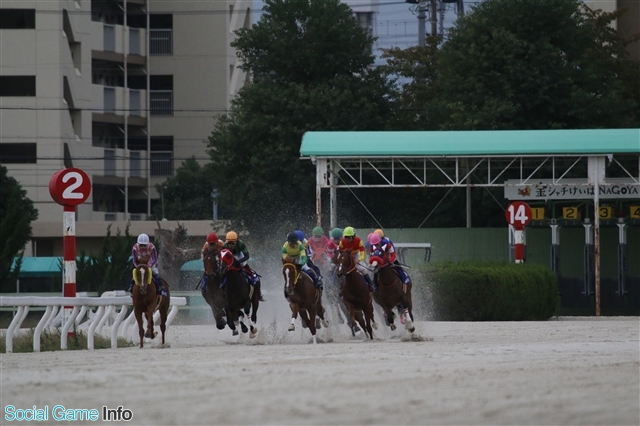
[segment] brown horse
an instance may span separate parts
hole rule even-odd
[[[205,300],[210,306],[216,323],[216,327],[220,330],[224,329],[227,324],[226,319],[225,300],[223,292],[220,287],[221,279],[220,269],[217,261],[213,253],[209,252],[203,259],[205,272],[203,277],[206,281],[206,286],[202,293]]]
[[[161,284],[165,289],[167,293],[167,298],[156,294],[156,288],[152,281],[152,272],[150,267],[146,265],[138,265],[133,271],[133,275],[135,284],[132,291],[132,295],[134,314],[138,325],[140,341],[140,348],[143,348],[143,338],[155,338],[153,314],[158,309],[160,313],[160,328],[162,335],[162,344],[165,345],[165,339],[166,323],[170,301],[169,286],[164,280],[161,280]],[[146,332],[144,331],[142,314],[144,313],[147,321],[147,328]]]
[[[376,303],[381,306],[384,311],[385,317],[385,322],[390,326],[391,330],[396,330],[396,325],[394,319],[395,315],[393,311],[394,306],[398,306],[401,321],[409,332],[413,333],[415,329],[413,322],[411,290],[412,288],[412,283],[404,284],[398,275],[391,263],[383,263],[382,259],[378,257],[371,257],[371,264],[377,277],[377,283],[378,289],[372,293]],[[405,323],[407,317],[410,319]]]
[[[357,266],[352,256],[349,252],[340,252],[337,258],[337,275],[345,277],[341,292],[343,301],[349,313],[352,323],[357,321],[368,336],[373,340],[372,327],[377,329],[377,325],[374,320],[373,315],[373,310],[372,297],[369,291],[368,286],[361,274],[357,271]]]
[[[317,344],[316,333],[316,329],[320,327],[320,320],[322,320],[322,325],[326,328],[328,324],[324,317],[325,310],[322,304],[322,290],[317,289],[313,283],[312,279],[303,271],[299,271],[295,263],[295,258],[287,257],[282,259],[283,267],[282,271],[284,276],[285,286],[284,290],[292,313],[291,323],[287,331],[292,331],[296,329],[294,324],[299,312],[303,326],[307,325],[313,337],[313,344]]]
[[[251,285],[239,266],[237,266],[232,253],[226,249],[223,249],[220,255],[220,262],[222,278],[224,285],[225,308],[227,313],[227,323],[232,330],[233,336],[238,335],[237,327],[239,324],[244,334],[248,331],[247,327],[242,320],[242,316],[246,315],[249,319],[250,337],[254,338],[257,333],[256,322],[261,293],[261,283],[259,282],[254,286]],[[251,311],[251,317],[247,316]],[[241,315],[243,310],[245,315]]]

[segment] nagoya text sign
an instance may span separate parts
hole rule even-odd
[[[529,180],[526,184],[521,184],[519,180],[508,180],[505,184],[504,190],[505,198],[511,200],[542,200],[565,199],[591,199],[594,195],[594,186],[588,184],[587,179],[580,179],[564,180],[554,184],[552,180],[548,179]],[[635,182],[631,179],[608,178],[606,183],[599,185],[599,198],[604,199],[636,199],[640,198],[640,183]]]

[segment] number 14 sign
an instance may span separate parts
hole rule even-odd
[[[522,230],[526,225],[528,225],[532,218],[532,211],[530,207],[526,202],[517,201],[510,204],[507,208],[505,212],[505,216],[508,223],[518,230]]]

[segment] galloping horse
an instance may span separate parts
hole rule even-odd
[[[371,294],[369,292],[368,286],[364,279],[357,270],[355,261],[349,252],[340,252],[337,258],[337,275],[345,277],[341,292],[344,303],[349,313],[352,323],[358,322],[363,330],[373,339],[372,328],[378,329],[373,317],[373,307]],[[364,321],[362,315],[364,312]]]
[[[233,336],[238,335],[237,326],[240,325],[243,333],[247,333],[247,327],[240,318],[240,311],[244,309],[244,313],[248,315],[251,309],[251,316],[249,319],[251,332],[249,337],[254,338],[257,332],[255,325],[257,318],[257,312],[260,300],[260,281],[253,287],[249,282],[247,278],[241,270],[241,267],[235,265],[233,255],[229,250],[223,249],[220,255],[220,261],[223,284],[223,289],[226,306],[227,318],[227,323],[233,331]]]
[[[340,298],[340,293],[341,281],[344,279],[337,276],[336,265],[333,265],[334,269],[329,271],[324,280],[324,293],[329,303],[329,310],[333,306],[336,310],[337,319],[340,324],[344,323],[343,315],[352,334],[354,337],[360,330],[357,324],[352,322],[348,310]]]
[[[216,327],[220,330],[224,329],[227,324],[226,320],[225,301],[224,295],[222,289],[220,288],[221,280],[220,268],[218,267],[218,263],[213,253],[209,253],[203,259],[205,271],[204,278],[206,281],[206,286],[202,293],[205,300],[210,306],[216,323]]]
[[[160,311],[160,328],[162,335],[162,344],[165,345],[165,340],[166,322],[170,300],[169,285],[162,279],[161,284],[165,289],[168,297],[156,296],[156,288],[152,281],[152,272],[150,267],[146,265],[138,265],[133,272],[135,285],[133,286],[132,295],[134,314],[138,325],[140,341],[140,348],[143,348],[143,337],[153,339],[156,335],[153,328],[154,324],[153,315],[156,309]],[[147,329],[145,333],[143,326],[143,312],[147,321]]]
[[[285,291],[292,314],[291,323],[288,329],[290,331],[296,330],[294,324],[299,312],[303,325],[307,325],[313,337],[313,344],[317,344],[316,335],[316,330],[320,325],[320,318],[322,321],[322,325],[326,328],[328,324],[324,317],[325,310],[322,304],[322,291],[316,288],[311,278],[305,273],[297,269],[294,259],[290,257],[282,258],[283,268],[282,270],[285,283]],[[317,313],[319,318],[315,318]]]
[[[399,305],[400,318],[404,325],[406,316],[410,319],[406,322],[405,327],[411,334],[416,330],[413,324],[412,303],[411,293],[412,283],[404,284],[398,274],[390,263],[384,263],[380,257],[375,256],[371,258],[370,262],[377,274],[377,278],[378,290],[373,292],[373,297],[377,304],[381,306],[384,311],[386,324],[390,326],[391,330],[395,330],[396,326],[394,322],[394,317],[393,308]]]

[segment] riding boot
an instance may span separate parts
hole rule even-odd
[[[371,278],[367,275],[369,274],[364,274],[363,277],[367,283],[369,288],[370,293],[371,292],[375,290],[376,292],[377,290],[377,289],[371,281]]]
[[[127,291],[128,292],[132,293],[133,287],[135,283],[136,282],[132,279],[128,288]]]

